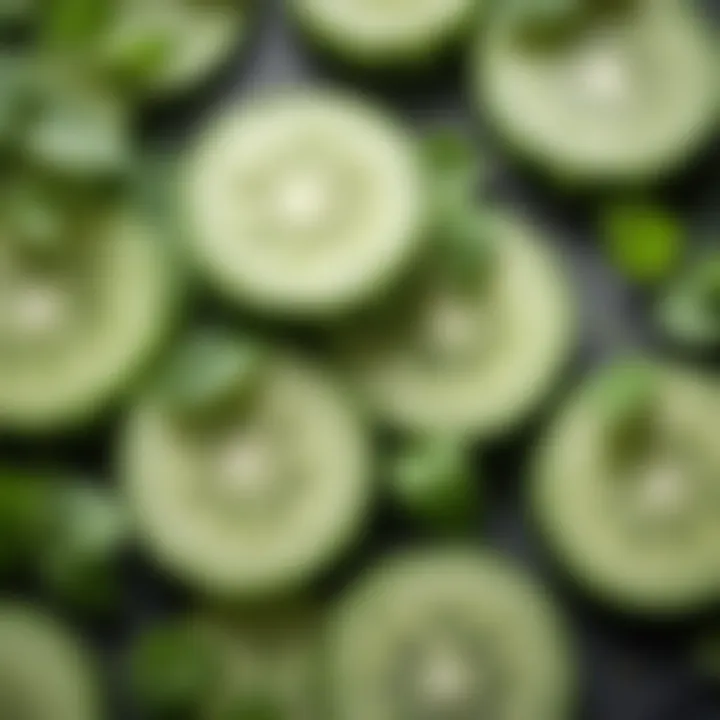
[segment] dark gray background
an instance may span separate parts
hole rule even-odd
[[[541,179],[507,159],[470,109],[461,67],[453,64],[414,83],[388,86],[375,80],[345,77],[313,57],[293,33],[282,10],[282,0],[263,0],[258,27],[251,47],[239,53],[220,78],[184,102],[152,109],[143,125],[147,148],[171,154],[212,109],[230,95],[241,95],[266,86],[328,81],[351,83],[401,111],[409,121],[421,127],[447,120],[475,131],[492,168],[492,194],[507,201],[545,227],[566,258],[574,278],[582,314],[582,346],[558,396],[595,362],[630,347],[654,347],[665,353],[647,321],[650,300],[629,286],[607,263],[593,233],[593,216],[601,201],[599,197],[566,197],[546,185]],[[517,436],[479,456],[479,464],[487,485],[486,507],[479,521],[478,537],[509,554],[549,583],[566,613],[577,640],[583,684],[580,720],[720,720],[720,694],[694,672],[687,658],[690,642],[713,618],[707,617],[663,626],[613,615],[583,597],[550,568],[532,528],[523,519],[521,488],[529,451],[545,419],[540,416]],[[170,585],[136,558],[125,569],[125,594],[119,611],[92,621],[80,612],[69,619],[97,637],[113,676],[119,677],[119,649],[137,627],[186,602],[182,590]],[[680,213],[699,242],[720,242],[720,152],[716,143],[686,173],[659,189],[660,197]],[[40,445],[0,438],[2,454],[32,462],[55,462],[109,476],[114,420],[88,437]],[[369,553],[413,535],[387,513],[381,513]],[[118,681],[113,695],[116,719],[136,717]],[[368,561],[367,554],[356,558],[327,583],[330,590]],[[225,313],[211,302],[201,301],[199,313]],[[713,3],[720,16],[719,0]]]

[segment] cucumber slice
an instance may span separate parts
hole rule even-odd
[[[251,710],[263,718],[282,718],[286,720],[314,720],[319,716],[320,700],[320,629],[317,620],[307,610],[273,607],[231,615],[227,613],[212,615],[200,619],[199,626],[218,652],[220,665],[215,688],[200,714],[202,720],[225,720],[236,717],[255,717]]]
[[[367,66],[391,66],[423,63],[434,59],[447,48],[460,41],[477,15],[481,3],[476,0],[398,0],[391,2],[378,2],[374,0],[292,0],[291,9],[304,31],[319,44],[344,59]]]
[[[582,183],[640,182],[673,171],[700,147],[718,127],[719,96],[717,43],[708,25],[697,16],[694,4],[679,0],[623,0],[613,3],[594,1],[579,4],[581,16],[540,34],[533,21],[511,11],[517,2],[500,7],[477,46],[475,84],[479,105],[488,112],[497,129],[517,151],[560,179]]]
[[[353,384],[383,421],[398,428],[425,433],[456,433],[487,437],[499,434],[525,418],[544,397],[571,352],[574,338],[574,321],[571,296],[557,260],[527,226],[506,214],[488,214],[473,245],[469,236],[458,249],[458,256],[452,258],[454,278],[448,278],[438,262],[431,262],[427,274],[389,307],[383,307],[376,317],[348,329],[340,344],[340,360]],[[480,262],[479,277],[469,266]],[[489,250],[479,250],[483,241],[488,240]]]
[[[102,64],[124,75],[134,76],[147,93],[158,95],[176,94],[199,84],[222,65],[245,39],[247,27],[248,3],[237,0],[217,0],[213,2],[196,2],[192,0],[121,0],[115,9],[110,26],[99,43],[99,52]]]
[[[0,717],[33,720],[97,720],[101,717],[100,702],[94,670],[79,642],[53,620],[37,610],[4,601],[0,606]]]
[[[228,392],[213,414],[206,410],[196,418],[180,411],[160,393],[152,393],[140,402],[130,419],[123,450],[125,485],[147,547],[164,567],[207,592],[233,596],[270,595],[303,585],[331,562],[360,531],[370,500],[369,451],[364,429],[341,391],[324,372],[307,361],[278,350],[268,350],[260,376],[253,381],[253,394]]]
[[[424,225],[424,187],[419,151],[405,130],[380,111],[358,99],[334,93],[305,91],[230,108],[205,131],[191,156],[182,183],[182,207],[186,208],[191,249],[203,272],[231,299],[259,310],[299,317],[325,316],[349,308],[378,293],[404,269],[421,238]]]
[[[0,245],[0,426],[22,432],[43,432],[65,429],[89,420],[114,400],[143,369],[166,336],[175,314],[176,276],[168,255],[151,228],[132,210],[119,207],[77,217],[72,213],[67,228],[62,217],[47,223],[40,206],[28,208],[31,213],[20,222],[2,228],[6,241]]]
[[[650,361],[639,364],[620,362],[603,369],[582,388],[557,421],[540,453],[532,498],[537,518],[553,550],[571,574],[601,598],[627,610],[649,613],[672,613],[691,611],[720,597],[717,551],[720,534],[717,499],[720,486],[720,460],[716,433],[720,418],[720,387],[716,380]]]
[[[489,717],[505,720],[559,720],[568,716],[573,699],[572,667],[562,624],[544,594],[520,573],[492,554],[448,548],[403,555],[390,559],[365,578],[344,601],[331,621],[328,644],[328,669],[336,720],[403,720],[407,718],[438,720]]]

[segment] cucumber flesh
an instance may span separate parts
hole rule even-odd
[[[293,0],[291,6],[302,27],[319,44],[345,59],[365,65],[388,66],[419,63],[434,59],[441,51],[459,41],[478,13],[480,5],[476,0],[397,0],[393,2],[374,2],[370,0]]]
[[[635,612],[669,614],[693,611],[717,599],[720,594],[717,553],[720,531],[716,500],[720,483],[720,463],[716,431],[720,417],[720,389],[716,381],[689,371],[652,362],[649,366],[654,381],[653,404],[637,408],[621,422],[609,418],[604,403],[609,391],[604,381],[617,370],[614,364],[598,373],[560,415],[547,438],[538,459],[533,499],[537,519],[558,559],[591,593],[608,602]]]
[[[424,223],[424,185],[419,153],[409,134],[381,111],[357,99],[328,91],[271,97],[227,110],[205,130],[188,162],[181,184],[181,207],[185,207],[191,253],[206,276],[232,301],[252,308],[291,317],[313,318],[343,311],[374,296],[402,272],[422,238]]]
[[[170,256],[151,227],[132,210],[118,208],[81,222],[74,238],[57,255],[51,250],[36,253],[18,242],[6,242],[0,249],[0,426],[23,432],[44,432],[64,429],[84,422],[101,411],[133,381],[158,348],[168,332],[175,313],[177,279]]]
[[[272,595],[306,584],[332,561],[360,531],[369,500],[368,449],[364,430],[343,394],[325,374],[310,363],[278,352],[270,353],[252,399],[244,397],[219,407],[215,417],[205,416],[195,425],[150,392],[138,405],[130,418],[123,448],[125,485],[146,547],[166,569],[210,594],[245,597]]]
[[[370,717],[380,720],[403,720],[409,716],[432,719],[488,717],[519,720],[557,720],[568,716],[572,702],[572,666],[562,623],[541,590],[495,555],[456,548],[408,553],[388,559],[360,582],[339,605],[329,624],[327,652],[333,714],[339,720],[359,720]]]
[[[422,433],[456,433],[486,437],[502,433],[524,419],[544,397],[571,353],[574,337],[574,321],[571,295],[558,261],[526,226],[506,214],[488,218],[488,233],[495,257],[490,266],[460,291],[440,278],[439,264],[434,263],[405,298],[396,298],[367,322],[348,328],[340,343],[339,358],[349,378],[379,419],[394,427]]]
[[[33,608],[5,602],[0,605],[0,717],[39,720],[99,720],[101,713],[94,671],[81,644],[53,620]]]
[[[582,183],[640,182],[674,170],[705,143],[718,126],[719,94],[716,78],[718,59],[716,44],[691,4],[678,0],[631,0],[608,9],[603,3],[586,3],[581,21],[558,37],[540,43],[529,38],[511,12],[504,13],[501,8],[477,44],[475,85],[478,102],[506,140],[521,154],[560,179]]]

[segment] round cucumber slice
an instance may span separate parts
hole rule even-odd
[[[378,2],[374,0],[293,0],[291,7],[301,26],[317,43],[344,59],[365,65],[376,66],[406,65],[427,62],[461,39],[477,15],[480,4],[477,0],[403,0],[391,2]]]
[[[692,611],[720,596],[717,550],[720,534],[717,499],[720,485],[720,457],[717,440],[720,405],[720,387],[716,380],[651,361],[615,362],[588,381],[558,419],[540,453],[533,492],[534,510],[549,543],[569,572],[601,598],[632,611],[655,613]]]
[[[320,629],[316,618],[310,612],[300,609],[271,607],[261,611],[244,612],[235,617],[228,613],[211,615],[200,619],[199,626],[219,654],[219,668],[214,690],[200,714],[203,720],[225,720],[236,717],[264,717],[271,718],[280,717],[289,720],[313,720],[318,717],[320,701]]]
[[[343,394],[324,371],[307,361],[269,348],[257,374],[239,373],[236,387],[228,382],[225,362],[214,364],[208,372],[216,373],[217,380],[201,397],[215,397],[214,405],[199,404],[200,415],[168,402],[165,393],[152,393],[140,402],[130,419],[123,452],[125,485],[147,547],[167,569],[207,592],[230,596],[272,595],[302,586],[332,561],[359,532],[370,500],[369,451],[364,429]],[[226,387],[222,399],[217,388]]]
[[[390,559],[366,577],[342,603],[331,621],[328,643],[328,667],[334,714],[338,720],[402,720],[409,717],[436,720],[490,717],[500,720],[557,720],[568,716],[573,702],[572,669],[564,628],[546,596],[520,573],[491,554],[448,548],[403,555]]]
[[[3,242],[0,246],[0,426],[20,432],[40,432],[60,430],[85,422],[106,407],[144,368],[166,336],[175,316],[176,276],[170,257],[151,227],[132,209],[118,207],[71,217],[70,225],[49,206],[27,206],[25,217],[2,227]]]
[[[578,4],[578,12],[556,20],[549,28],[513,10],[519,2],[500,7],[477,45],[475,84],[480,104],[506,139],[522,154],[561,179],[583,183],[645,182],[677,168],[705,142],[718,126],[719,95],[717,42],[690,2],[679,0],[622,0],[612,3],[593,0]]]
[[[54,621],[35,609],[6,602],[0,603],[0,717],[33,720],[98,720],[101,716],[99,694],[94,671],[84,649],[76,639]]]
[[[108,30],[103,34],[99,49],[103,64],[120,73],[132,75],[148,93],[160,95],[176,94],[199,84],[222,65],[245,38],[249,11],[247,2],[236,0],[216,0],[212,2],[198,2],[190,0],[122,0],[114,10]]]
[[[186,208],[192,252],[207,276],[230,298],[256,309],[298,317],[326,316],[355,305],[380,291],[403,270],[420,240],[424,225],[424,193],[422,168],[418,150],[406,131],[383,113],[360,100],[339,94],[307,92],[269,98],[251,104],[229,108],[206,130],[190,158],[182,183],[182,206]]]
[[[427,272],[400,298],[363,323],[348,329],[340,344],[340,360],[354,386],[382,420],[397,428],[426,433],[453,433],[492,437],[525,418],[543,398],[569,356],[574,341],[574,321],[571,297],[558,261],[526,225],[507,214],[494,213],[483,220],[475,245],[467,248],[468,254],[454,258],[454,268],[447,274],[438,262],[431,262]],[[476,278],[472,274],[473,253],[485,238],[490,246],[489,266]],[[467,278],[449,277],[466,274]]]

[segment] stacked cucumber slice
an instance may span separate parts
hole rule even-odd
[[[695,5],[681,0],[623,0],[611,3],[590,1],[558,3],[567,10],[552,15],[528,12],[523,2],[502,3],[478,41],[475,61],[477,105],[487,112],[500,133],[521,154],[562,180],[584,183],[649,182],[676,169],[698,150],[718,128],[719,94],[717,76],[719,57],[713,28],[699,16]]]
[[[302,585],[321,570],[359,534],[370,496],[369,453],[365,431],[352,407],[330,378],[312,363],[269,349],[254,377],[241,370],[217,375],[224,392],[198,392],[193,407],[202,399],[213,398],[213,403],[202,402],[204,413],[181,411],[176,404],[167,402],[168,391],[150,395],[139,403],[130,418],[123,450],[126,490],[136,511],[138,528],[153,553],[173,572],[213,592],[236,596],[270,594]],[[195,372],[205,371],[201,363]]]
[[[419,156],[410,136],[401,124],[370,104],[347,94],[316,91],[275,96],[225,110],[203,133],[189,159],[182,178],[181,202],[186,214],[191,252],[208,278],[235,301],[276,314],[311,318],[336,314],[378,295],[404,270],[418,244],[424,228],[424,197]]]
[[[446,50],[456,45],[473,25],[482,4],[476,0],[404,0],[389,2],[377,2],[373,0],[292,0],[291,7],[304,30],[317,44],[343,59],[368,67],[391,67],[433,63]]]
[[[42,237],[33,238],[16,227],[6,228],[0,253],[0,424],[25,431],[55,430],[88,420],[118,396],[147,364],[166,337],[175,312],[176,278],[167,254],[154,230],[130,209],[114,208],[72,217],[74,227],[67,229],[67,237],[46,238],[51,247],[42,247]],[[38,224],[46,218],[36,217]]]
[[[95,673],[81,643],[51,618],[29,607],[4,601],[0,606],[0,716],[4,718],[19,718],[31,720],[98,720],[103,716],[95,682]]]
[[[539,458],[533,496],[537,518],[549,542],[573,574],[597,594],[632,611],[649,613],[684,612],[702,607],[717,600],[719,584],[717,553],[720,530],[716,500],[720,481],[720,462],[716,431],[720,417],[720,387],[716,379],[650,361],[630,361],[613,364],[591,379],[570,403],[549,434]]]
[[[409,553],[391,558],[364,578],[341,603],[332,620],[328,640],[328,655],[333,691],[333,716],[340,720],[422,718],[430,720],[486,717],[543,720],[569,717],[572,704],[572,667],[565,647],[563,625],[541,591],[518,572],[493,555],[459,548]]]
[[[350,329],[341,349],[341,363],[379,418],[390,425],[414,433],[450,433],[480,437],[496,436],[522,420],[536,408],[558,376],[573,347],[575,323],[572,308],[572,295],[559,259],[530,226],[506,212],[492,210],[472,227],[472,242],[489,245],[485,266],[467,279],[458,278],[454,265],[444,268],[434,256],[407,295],[381,311],[367,323]],[[440,228],[437,244],[446,253],[452,229]],[[473,259],[464,259],[462,270],[467,273]]]

